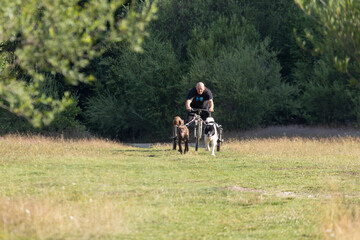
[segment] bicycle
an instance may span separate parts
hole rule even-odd
[[[203,126],[204,122],[201,117],[201,113],[204,111],[208,112],[208,110],[206,109],[194,109],[193,107],[192,111],[194,112],[194,118],[188,123],[186,124],[188,125],[193,122],[195,123],[194,128],[195,146],[195,151],[198,151],[199,144],[203,133]]]
[[[195,149],[195,151],[198,151],[200,140],[203,134],[203,127],[204,121],[201,117],[201,113],[204,111],[208,112],[208,110],[206,109],[191,109],[194,113],[194,117],[191,121],[186,124],[188,126],[193,122],[195,123],[194,126]],[[217,126],[219,137],[217,144],[217,151],[220,151],[220,148],[223,141],[223,130],[221,125],[217,125]],[[177,131],[178,127],[177,126],[173,126],[172,137],[173,150],[176,150],[177,142]]]

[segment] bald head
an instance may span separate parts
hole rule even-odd
[[[205,87],[204,83],[200,82],[199,81],[196,85],[196,89],[198,94],[201,95],[202,95],[203,91],[204,93]]]

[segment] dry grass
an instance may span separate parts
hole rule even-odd
[[[100,155],[105,151],[112,149],[126,148],[122,144],[106,140],[93,138],[89,139],[76,139],[76,140],[46,137],[40,136],[7,135],[0,137],[0,161],[26,161],[43,158],[60,156],[64,158],[69,157],[89,156],[93,157],[97,155]]]
[[[278,158],[301,159],[305,158],[314,160],[317,159],[326,160],[330,158],[343,157],[350,161],[348,162],[353,162],[352,160],[360,158],[360,139],[356,137],[336,138],[313,139],[296,137],[297,138],[291,138],[284,137],[276,139],[268,138],[261,139],[233,140],[228,141],[224,146],[224,148],[243,154],[250,155],[260,155],[264,157],[275,156]]]
[[[38,239],[82,239],[101,238],[108,235],[128,232],[125,219],[125,209],[130,210],[129,206],[125,207],[118,203],[106,198],[94,199],[89,198],[78,201],[69,201],[64,193],[50,189],[44,189],[46,192],[39,198],[30,193],[20,194],[15,183],[9,180],[3,190],[11,193],[0,192],[0,239],[27,239],[31,238]],[[126,147],[118,143],[99,139],[82,139],[76,140],[56,139],[48,137],[35,136],[7,135],[0,137],[0,164],[24,164],[24,169],[28,165],[38,165],[40,169],[43,164],[54,162],[67,162],[88,160],[95,161],[104,155],[110,157],[108,152],[114,149],[122,149]],[[38,184],[29,182],[25,174],[23,188],[27,188],[29,184]],[[81,199],[87,196],[83,193]],[[10,196],[5,196],[13,193],[17,193]]]
[[[63,202],[57,201],[52,198],[44,199],[18,198],[14,199],[6,198],[0,198],[0,225],[4,227],[3,231],[6,238],[20,239],[19,238],[29,239],[33,238],[38,239],[80,239],[101,238],[110,235],[123,234],[129,232],[127,227],[126,214],[123,208],[117,206],[114,202],[103,200],[99,201],[90,199],[88,202],[77,203],[71,202]],[[0,233],[0,240],[2,238]]]
[[[322,238],[325,239],[352,240],[356,240],[360,239],[360,210],[359,206],[354,205],[345,203],[337,197],[331,204],[326,206],[326,214],[322,230],[323,233]]]

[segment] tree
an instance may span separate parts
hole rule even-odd
[[[39,91],[39,87],[45,79],[45,75],[49,74],[60,75],[70,84],[76,84],[80,82],[90,83],[95,78],[84,70],[90,60],[102,55],[104,43],[125,41],[129,42],[133,50],[140,52],[143,39],[147,35],[145,28],[154,17],[156,10],[155,2],[143,1],[141,8],[135,8],[134,1],[118,0],[107,1],[83,0],[3,0],[0,7],[0,48],[2,59],[0,66],[0,106],[26,118],[35,126],[39,126],[50,123],[56,113],[64,109],[71,101],[68,92],[61,99],[55,99]]]
[[[356,76],[354,73],[359,72],[360,60],[360,2],[357,0],[295,0],[302,10],[316,21],[318,28],[315,30],[318,31],[319,35],[313,33],[309,30],[305,30],[306,37],[314,47],[313,50],[314,53],[326,53],[333,56],[334,62],[337,69],[347,73],[351,77],[354,83]],[[298,39],[304,47],[306,43],[299,38]],[[350,71],[352,67],[354,71]]]

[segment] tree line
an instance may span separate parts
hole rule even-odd
[[[2,71],[16,79],[26,88],[29,84],[36,83],[36,93],[42,97],[33,104],[41,109],[51,109],[52,99],[59,100],[54,104],[62,103],[63,111],[53,112],[53,122],[36,128],[11,108],[10,102],[2,101],[3,107],[0,111],[0,133],[29,131],[40,132],[87,131],[103,136],[125,140],[142,140],[147,139],[165,140],[170,136],[172,119],[175,115],[186,116],[184,104],[187,92],[200,80],[213,91],[215,107],[214,118],[228,130],[241,130],[272,125],[302,124],[313,125],[350,125],[356,127],[360,116],[360,99],[357,81],[359,74],[359,63],[357,57],[350,57],[335,45],[318,40],[324,38],[324,25],[319,21],[322,7],[306,5],[300,2],[277,0],[272,1],[260,0],[161,0],[152,4],[148,1],[137,1],[137,5],[112,6],[113,12],[104,6],[102,10],[119,21],[106,19],[94,26],[93,31],[84,31],[86,23],[73,21],[83,26],[81,31],[72,31],[72,35],[81,35],[78,42],[61,43],[63,35],[68,34],[64,25],[52,23],[45,23],[41,32],[47,40],[48,48],[37,47],[45,54],[40,57],[50,57],[35,63],[31,61],[23,65],[16,60],[29,52],[16,55],[22,47],[23,35],[18,36],[18,41],[2,41],[1,54],[1,65]],[[135,30],[131,31],[133,25],[128,26],[126,36],[120,23],[134,15],[133,24],[137,23]],[[49,18],[38,16],[33,22],[52,20],[45,13],[48,6],[44,5],[42,12],[37,9],[33,14],[42,13]],[[83,46],[84,41],[87,45],[73,57],[73,47]],[[81,7],[93,1],[74,1]],[[73,62],[56,63],[66,58],[70,55]],[[86,62],[74,64],[85,55]],[[304,10],[314,9],[310,16]],[[31,66],[41,64],[34,71]],[[37,49],[32,49],[31,54],[36,54]],[[78,85],[68,85],[72,80]],[[126,37],[119,39],[122,33]],[[93,57],[87,57],[91,51]],[[58,27],[65,30],[57,31]],[[114,35],[111,26],[115,28]],[[53,34],[49,29],[55,29]]]

